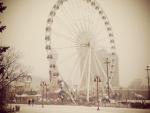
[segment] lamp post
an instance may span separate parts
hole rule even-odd
[[[42,109],[44,106],[44,100],[43,102],[44,96],[44,91],[46,84],[47,83],[43,81],[42,80],[40,85],[42,89]]]
[[[99,108],[99,89],[98,91],[99,87],[98,88],[99,84],[98,86],[99,82],[101,82],[101,80],[99,76],[95,76],[94,81],[95,83],[96,81],[97,93],[97,101],[98,105],[97,106],[97,110],[101,110]]]
[[[148,86],[148,99],[150,99],[150,83],[149,74],[150,66],[146,66],[146,69],[145,69],[147,72]]]
[[[47,102],[47,87],[48,85],[45,81],[45,86],[46,90],[45,88],[46,92],[46,104]]]
[[[107,88],[108,98],[110,98],[110,89],[109,78],[110,80],[109,73],[109,65],[110,63],[108,58],[106,58],[106,62],[103,62],[106,64],[107,68],[106,72],[107,70]]]
[[[75,87],[75,100],[77,100],[78,94],[77,87],[79,86],[77,84],[73,87]]]

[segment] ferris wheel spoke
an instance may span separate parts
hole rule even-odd
[[[98,23],[95,16],[97,15],[92,16],[92,12],[90,10],[91,13],[89,17],[89,21],[90,20],[92,21],[89,23],[91,25],[90,29],[91,31],[96,32],[96,28],[94,31],[93,30],[95,27],[96,25],[98,28],[97,24],[98,26]],[[97,18],[98,18],[98,17],[97,16]],[[91,18],[92,19],[90,19],[90,18]]]
[[[80,89],[81,82],[83,79],[83,78],[87,64],[88,62],[89,52],[87,52],[87,54],[84,60],[82,61],[84,61],[82,70],[81,71],[81,77],[80,77],[78,89]]]
[[[106,78],[106,74],[104,69],[103,69],[101,61],[99,60],[97,55],[94,51],[95,54],[94,55],[97,62],[98,65],[99,63],[99,66],[105,78]]]
[[[101,80],[102,85],[104,86],[105,84],[104,80],[105,82],[105,78],[106,77],[102,76],[102,74],[99,69],[98,67],[99,67],[95,59],[96,58],[94,58],[96,70],[97,70],[98,74],[97,76],[99,76]],[[105,88],[101,87],[102,91],[102,96],[104,93],[104,89]]]
[[[90,14],[91,10],[90,10],[87,17],[87,27],[89,32],[90,30],[90,22],[91,12]],[[91,7],[90,8],[88,3],[87,5],[89,6],[86,8],[90,9]]]
[[[95,40],[101,43],[107,40],[107,37],[101,37],[103,38],[97,37],[99,38],[95,38]]]
[[[77,67],[79,67],[78,63],[79,64],[78,60],[79,62],[80,56],[78,55],[74,63],[72,68],[68,74],[69,78],[68,77],[68,81],[72,80],[70,79],[73,78],[73,74],[75,71]],[[77,75],[76,74],[76,76],[77,76]]]
[[[100,75],[102,75],[102,73],[99,68],[98,63],[94,55],[93,54],[93,59],[95,67],[95,69],[98,71],[96,71],[98,75],[96,76],[100,76],[101,81],[103,82],[104,81],[104,77]]]
[[[87,16],[86,21],[87,19],[86,23],[88,33],[90,30],[91,30],[90,25],[90,24],[94,22],[92,19],[93,19],[94,15],[91,15],[91,8],[89,4],[86,4],[85,10],[89,11],[88,10],[90,11],[88,12],[86,16]],[[91,19],[90,20],[90,18],[91,18]]]
[[[57,47],[59,48],[56,47],[52,47],[52,49],[69,49],[76,48],[87,47],[85,46],[80,46],[76,45],[78,46],[72,46],[60,47],[61,48]]]
[[[83,23],[85,23],[83,22],[85,21],[80,19],[82,14],[82,12],[79,12],[80,17],[78,21],[79,24],[82,32],[86,31],[86,29]]]
[[[102,34],[103,34],[104,30],[103,28],[99,28],[101,29],[97,29],[97,31],[95,33],[96,36],[98,36]]]
[[[99,76],[101,80],[101,81],[103,84],[104,85],[105,85],[104,80],[105,82],[103,75],[102,77],[102,72],[100,70],[94,55],[92,54],[93,68],[96,70],[92,70],[94,71],[92,72],[96,74],[94,75],[92,80],[94,80],[95,75],[96,76]],[[102,91],[102,95],[104,93],[104,89],[105,88],[101,87]]]
[[[100,70],[98,68],[96,61],[94,54],[92,58],[93,58],[93,63],[95,67],[95,71],[97,75],[98,73],[98,76],[101,75]]]
[[[97,45],[100,46],[106,47],[107,50],[109,48],[108,44],[110,44],[109,40],[110,41],[107,37],[105,37],[101,36],[103,37],[95,39],[96,42],[97,40]]]
[[[105,48],[107,50],[111,48],[109,46],[111,45],[107,45],[109,44],[105,42],[103,43],[104,42],[99,42],[98,44],[97,42],[98,48]]]
[[[89,31],[93,30],[93,26],[95,22],[96,23],[95,18],[96,20],[96,12],[94,16],[93,14],[95,11],[91,5],[91,1],[89,4],[88,2],[88,7],[86,8],[90,9],[88,15],[88,19],[89,23],[88,21]],[[91,26],[90,27],[90,25],[91,25]],[[97,26],[98,25],[96,25],[96,26]],[[94,25],[94,27],[95,27],[95,26]]]
[[[70,60],[78,55],[77,51],[73,52],[71,55],[67,55],[64,59],[58,61],[59,64],[61,65],[65,63],[65,62]],[[85,55],[84,56],[80,54],[79,53],[80,57],[80,61],[82,59],[84,59]],[[58,53],[59,53],[59,52],[58,51]]]
[[[92,31],[95,27],[96,25],[97,27],[98,28],[94,31],[96,36],[100,35],[98,34],[102,32],[103,28],[102,26],[104,26],[102,22],[100,24],[99,18],[100,16],[99,15],[94,19],[96,19],[93,24],[92,29]],[[97,26],[98,25],[100,26]]]
[[[78,14],[79,17],[77,19],[77,16],[75,16],[75,20],[76,20],[75,24],[76,28],[80,31],[78,32],[82,32],[84,30],[82,24],[81,23],[80,14],[81,16],[81,11],[77,12],[76,10],[72,13]],[[75,3],[73,2],[77,2],[79,1],[75,1],[71,0],[73,1],[69,1],[73,3],[71,3],[72,5],[72,7],[77,8],[78,8],[77,4],[80,5],[79,3]]]
[[[80,30],[81,33],[82,31],[83,33],[84,29],[82,25],[82,23],[80,19],[77,19],[78,24],[77,22],[76,24],[77,28],[81,29]]]
[[[91,49],[100,50],[106,50],[110,48],[100,45],[97,46],[99,47],[95,47]]]
[[[60,65],[64,63],[68,60],[70,60],[76,56],[78,54],[75,52],[73,53],[70,55],[69,55],[66,57],[58,61],[58,65],[59,63]]]
[[[88,14],[88,12],[85,13],[84,11],[86,11],[87,7],[87,3],[86,5],[83,5],[84,2],[81,3],[83,4],[81,4],[84,10],[82,12],[80,12],[80,18],[82,17],[84,18],[82,20],[80,19],[81,26],[82,24],[83,30],[84,32],[88,32],[89,31],[87,25],[86,25],[88,22],[87,18],[86,18]],[[79,2],[79,4],[80,4],[80,3]]]
[[[89,12],[87,13],[85,13],[84,17],[86,21],[85,22],[86,30],[87,32],[90,31],[89,28],[89,21],[90,23],[89,18]],[[89,10],[88,7],[89,9],[88,5],[90,4],[86,4],[86,6],[84,10],[86,11]]]
[[[79,45],[79,43],[75,40],[72,38],[71,37],[71,36],[66,35],[62,33],[54,31],[53,29],[52,32],[55,36],[56,34],[56,38],[61,38],[60,37],[66,40],[67,41],[69,41],[75,44]],[[58,37],[57,36],[58,34]]]
[[[94,38],[92,38],[92,42],[93,41],[101,43],[105,42],[109,40],[108,37],[102,35],[98,35]]]
[[[70,22],[74,22],[74,19],[72,13],[71,14],[69,9],[67,9],[66,8],[63,4],[62,8],[62,12],[64,16],[62,17],[66,18],[66,20],[62,20],[65,21],[67,20],[67,23],[70,23],[69,25],[67,24],[67,26],[72,26],[70,27],[68,28],[72,30],[71,32],[73,36],[74,35],[78,32],[78,29],[75,29],[74,25]],[[68,3],[69,6],[71,5]],[[61,19],[63,18],[58,18]],[[70,2],[72,1],[68,1]],[[68,7],[70,8],[72,7],[70,7]],[[66,3],[66,5],[67,5],[67,4]],[[66,23],[65,22],[65,24],[66,24]],[[60,25],[61,25],[61,24],[60,23]]]
[[[67,21],[62,18],[58,16],[57,17],[56,19],[59,20],[57,21],[61,23],[57,25],[61,25],[61,28],[63,24],[65,28],[72,37],[74,37],[74,36],[77,32],[74,28],[73,30],[73,26],[72,23],[68,24],[68,22],[65,22]]]
[[[81,32],[82,30],[83,32],[83,29],[80,21],[82,21],[80,19],[81,11],[77,12],[75,10],[75,14],[78,14],[78,19],[77,16],[75,17],[77,22],[76,23],[77,28],[79,28]],[[78,8],[79,6],[77,5],[81,5],[77,2],[79,1],[74,1],[72,0],[72,5],[74,8]],[[74,3],[75,2],[77,3]]]
[[[82,32],[82,30],[78,24],[77,22],[79,21],[77,19],[75,24],[74,22],[74,24],[76,28],[77,30],[78,28],[78,33]]]
[[[73,1],[69,1],[71,2],[71,6],[74,8],[73,10],[73,12],[71,13],[78,14],[74,16],[75,24],[74,24],[77,29],[78,29],[78,33],[82,32],[83,30],[83,26],[82,28],[81,24],[80,20],[81,21],[80,19],[80,15],[81,11],[77,12],[78,11],[74,10],[75,9],[79,8],[78,7],[78,5],[81,5],[77,2],[79,1],[77,1],[71,0]],[[73,17],[72,16],[72,18],[73,18]]]
[[[97,24],[99,24],[99,26],[104,26],[104,23],[101,21],[98,20],[101,18],[102,15],[102,13],[99,13],[99,12],[102,9],[99,7],[99,4],[96,1],[93,2],[93,8],[95,12],[94,24],[93,24],[93,27],[97,26],[98,27]],[[98,9],[97,11],[96,9]],[[98,28],[97,30],[99,30]],[[103,28],[103,27],[100,27]],[[100,23],[101,22],[101,23]],[[93,28],[92,29],[93,29]],[[101,30],[101,29],[100,29]]]
[[[64,7],[64,6],[62,7],[64,11],[63,11],[63,14],[64,14],[68,22],[69,21],[71,26],[71,29],[73,29],[73,31],[76,31],[74,33],[75,34],[79,32],[79,28],[76,28],[76,26],[72,22],[74,22],[74,19],[72,13],[68,9],[66,9],[66,7]],[[70,6],[72,5],[72,3],[69,4],[69,3],[67,4]],[[71,1],[70,1],[71,2]],[[70,4],[71,4],[71,5]],[[70,7],[71,8],[71,7]],[[65,13],[64,12],[65,12]]]
[[[75,73],[75,69],[79,66],[77,65],[81,62],[78,62],[80,58],[79,54],[76,54],[74,57],[74,63],[71,63],[73,64],[69,66],[72,68],[67,71],[69,72],[65,74],[69,77],[65,80],[67,83],[72,79],[69,78],[72,78],[73,74],[74,71]],[[64,67],[64,64],[60,63],[62,64],[59,64],[59,67]],[[70,60],[72,59],[68,59],[68,63]],[[66,64],[65,63],[65,65],[66,65]],[[68,80],[67,81],[67,79],[68,79]],[[69,83],[69,85],[70,85],[70,84]]]

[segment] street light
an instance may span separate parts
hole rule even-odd
[[[106,62],[103,62],[106,64],[107,68],[106,72],[107,70],[107,88],[108,98],[110,98],[110,89],[109,78],[110,80],[109,73],[109,65],[111,62],[110,63],[108,58],[106,58]]]
[[[45,81],[45,86],[46,90],[45,88],[46,92],[46,103],[47,101],[47,87],[48,85]]]
[[[99,89],[98,91],[99,87],[98,88],[99,84],[98,86],[99,82],[101,82],[101,80],[99,76],[95,76],[94,81],[95,82],[97,83],[96,87],[97,85],[97,104],[98,102],[97,110],[101,110],[99,108]]]
[[[78,90],[77,89],[78,85],[76,84],[74,85],[75,91],[75,100],[77,100],[78,94]]]
[[[47,85],[45,81],[41,81],[40,87],[41,86],[42,89],[42,109],[44,106],[43,98],[44,98],[44,90],[46,85],[46,90],[47,90]],[[47,93],[47,91],[46,92]],[[47,95],[46,95],[47,96]],[[47,97],[46,98],[47,98]]]
[[[146,69],[145,69],[147,72],[148,86],[148,99],[150,99],[150,83],[149,74],[150,66],[146,66]]]

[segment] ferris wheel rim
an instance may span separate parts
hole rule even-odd
[[[115,46],[114,37],[111,25],[109,19],[108,20],[107,16],[103,10],[100,6],[96,1],[97,0],[82,0],[89,3],[91,3],[91,6],[96,8],[94,9],[98,11],[97,12],[101,15],[101,19],[103,20],[105,25],[108,32],[109,38],[110,38],[110,42],[113,52],[111,53],[113,57],[114,56],[115,54],[115,48],[116,50]],[[53,9],[51,11],[48,19],[47,22],[48,27],[46,27],[46,34],[50,34],[48,35],[46,35],[45,39],[47,44],[48,41],[51,42],[51,32],[53,31],[49,31],[49,29],[52,30],[52,27],[51,27],[55,19],[54,18],[56,15],[57,10],[60,10],[60,6],[63,5],[63,2],[67,2],[69,0],[59,0],[53,5]],[[47,54],[51,53],[49,52],[54,50],[57,49],[59,48],[52,48],[50,44],[48,45],[46,45]],[[111,59],[114,63],[115,58],[114,57]],[[115,65],[115,64],[116,63],[112,64]]]

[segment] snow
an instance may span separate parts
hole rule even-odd
[[[79,106],[75,106],[59,105],[44,105],[44,108],[42,108],[42,105],[36,105],[32,106],[26,105],[20,105],[21,107],[21,109],[19,113],[99,113],[97,112],[102,113],[150,113],[150,109],[138,109],[124,108],[120,108],[104,107],[100,107],[100,109],[101,110],[97,111],[97,107],[93,107]]]

